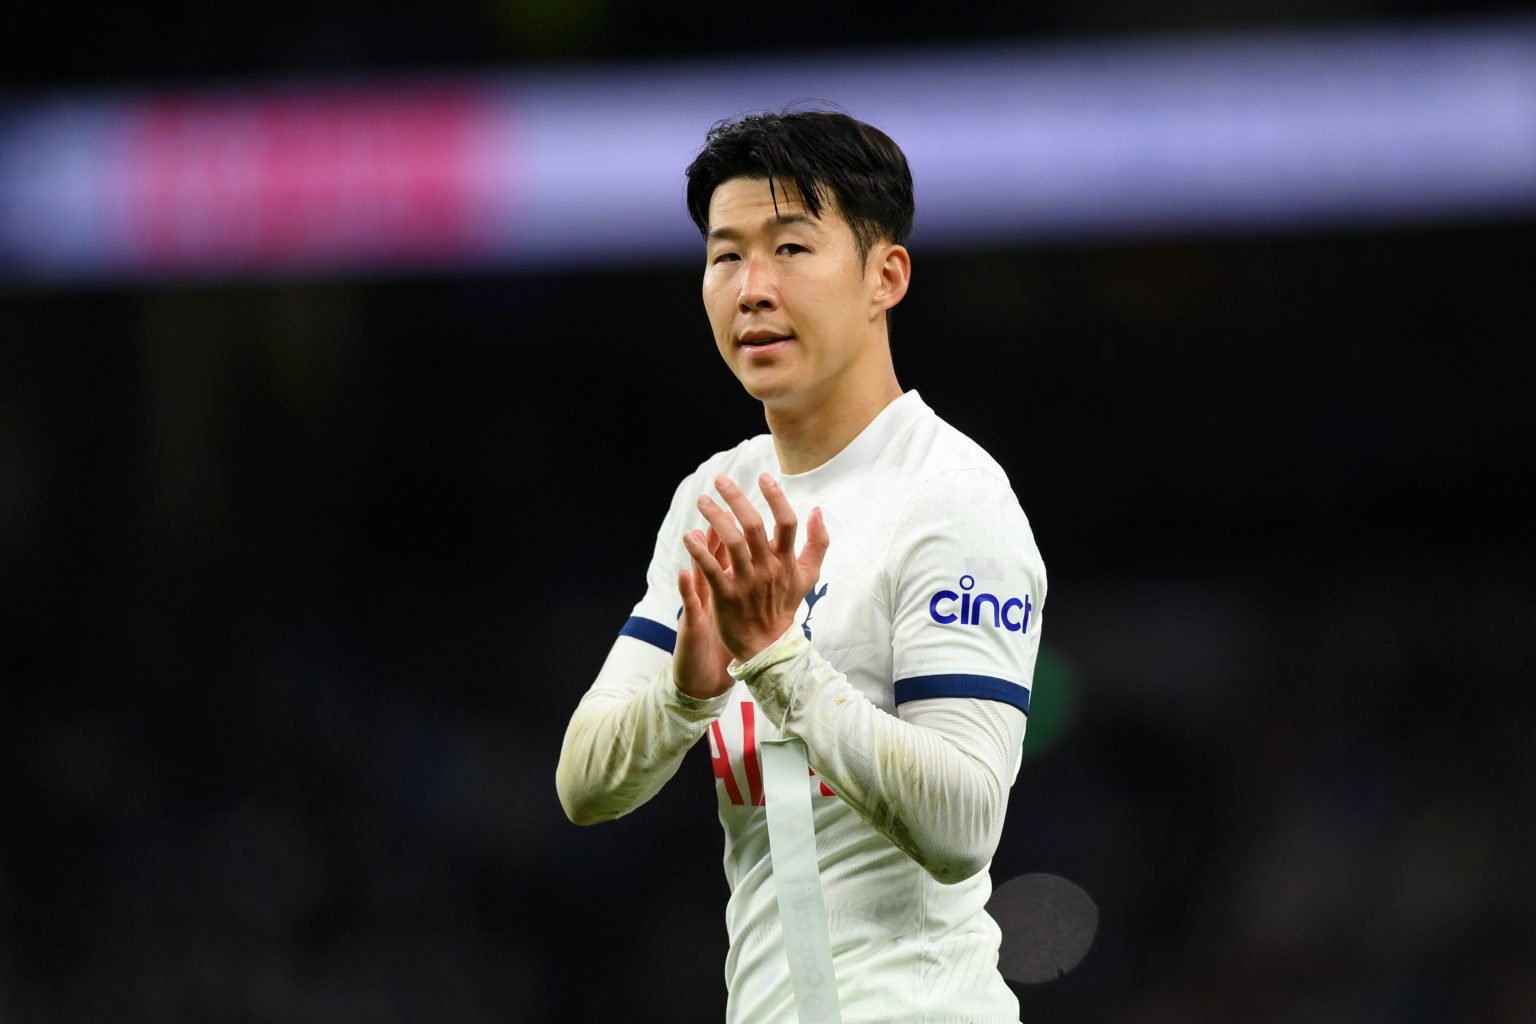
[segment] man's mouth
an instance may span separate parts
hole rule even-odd
[[[742,347],[757,350],[769,349],[792,340],[794,335],[780,334],[764,331],[754,331],[742,336],[739,343]]]

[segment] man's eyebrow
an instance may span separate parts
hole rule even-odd
[[[781,226],[793,224],[802,224],[814,227],[820,227],[819,219],[803,212],[796,213],[782,214],[776,215],[775,222],[777,226]]]
[[[779,227],[790,225],[806,225],[817,229],[820,225],[819,219],[803,212],[777,214],[767,222]],[[743,233],[738,229],[727,226],[713,227],[708,232],[707,239],[711,241],[718,240],[729,240],[738,241],[743,237]]]

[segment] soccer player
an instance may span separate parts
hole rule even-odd
[[[1010,787],[1018,772],[1046,588],[1045,572],[1026,518],[999,464],[896,381],[887,318],[908,290],[914,189],[905,156],[885,134],[838,112],[749,115],[714,127],[687,173],[688,210],[705,237],[704,302],[719,352],[747,392],[764,406],[769,432],[709,458],[680,484],[658,534],[645,591],[568,724],[556,784],[569,818],[582,825],[612,819],[641,806],[674,774],[688,747],[708,735],[726,849],[729,1022],[1018,1022],[1018,1001],[997,971],[1000,931],[984,910]]]

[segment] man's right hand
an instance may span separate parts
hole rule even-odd
[[[728,691],[736,683],[726,670],[732,658],[722,643],[715,623],[712,592],[695,559],[692,572],[679,570],[678,583],[682,604],[682,614],[679,620],[673,667],[674,684],[684,693],[696,699],[709,699]],[[711,527],[706,542],[716,560],[725,565],[729,557],[721,540]]]

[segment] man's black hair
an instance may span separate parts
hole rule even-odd
[[[707,238],[709,205],[716,187],[733,178],[768,179],[776,204],[782,183],[792,183],[808,213],[818,217],[829,198],[852,229],[862,265],[872,246],[883,239],[905,245],[911,234],[914,212],[913,184],[906,157],[886,134],[841,112],[812,110],[753,114],[719,122],[708,131],[705,146],[687,169],[687,205],[693,221]]]

